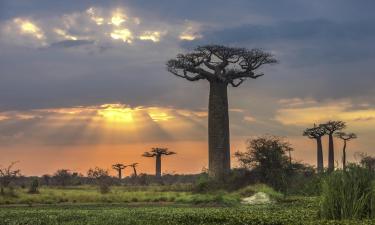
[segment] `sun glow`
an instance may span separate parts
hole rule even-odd
[[[147,31],[145,32],[141,35],[139,37],[140,40],[151,40],[153,42],[159,42],[160,40],[161,34],[162,36],[161,32],[157,31],[151,32],[152,31]]]
[[[16,24],[20,27],[19,28],[23,34],[27,34],[33,36],[38,39],[40,39],[40,40],[45,38],[44,34],[40,28],[36,25],[30,21],[25,19],[17,18],[13,20],[15,24]]]
[[[90,16],[91,20],[95,22],[98,26],[102,25],[104,22],[104,18],[96,15],[98,13],[95,11],[98,11],[94,8],[92,7],[86,10],[86,11],[89,16]]]
[[[134,38],[132,33],[129,29],[123,28],[125,29],[117,29],[111,32],[110,35],[113,39],[118,40],[122,40],[124,42],[131,44]]]
[[[127,20],[127,16],[121,11],[123,10],[118,9],[117,10],[113,12],[111,19],[111,23],[109,24],[112,24],[116,26],[119,26]]]
[[[98,110],[98,115],[102,116],[106,121],[111,122],[130,123],[134,122],[133,117],[133,109],[130,108],[124,105],[118,104],[105,104],[107,105],[102,105],[103,109]]]
[[[54,32],[59,35],[65,38],[65,39],[76,40],[77,40],[77,37],[67,34],[68,33],[64,30],[56,28],[55,30],[54,28]]]

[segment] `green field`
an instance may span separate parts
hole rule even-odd
[[[360,221],[327,221],[318,219],[319,203],[319,197],[309,197],[293,196],[285,197],[264,185],[256,185],[234,192],[218,192],[199,194],[186,190],[185,186],[171,187],[158,186],[145,188],[139,187],[113,187],[109,194],[100,194],[95,186],[85,186],[61,188],[40,188],[40,194],[28,194],[26,189],[15,189],[14,196],[0,197],[0,224],[13,225],[51,225],[55,224],[72,225],[95,224],[95,225],[146,224],[164,225],[171,224],[228,224],[272,224],[276,225],[289,224],[375,224],[375,221],[364,220]],[[258,191],[266,192],[271,196],[273,203],[262,205],[244,205],[240,203],[242,197]]]
[[[13,225],[52,225],[56,224],[71,225],[81,225],[85,224],[100,225],[135,225],[140,224],[145,225],[150,224],[161,225],[174,224],[179,225],[190,224],[195,225],[202,224],[225,224],[229,225],[252,224],[270,224],[275,225],[288,224],[292,225],[297,224],[345,224],[349,225],[353,224],[375,224],[375,221],[325,221],[317,219],[317,204],[312,201],[298,201],[291,203],[280,203],[269,205],[226,207],[190,205],[182,205],[178,204],[166,205],[159,203],[151,204],[106,204],[82,205],[78,204],[24,207],[10,207],[0,208],[0,224]]]

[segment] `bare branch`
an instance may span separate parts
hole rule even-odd
[[[262,65],[273,64],[277,62],[271,53],[265,52],[259,49],[248,50],[244,48],[236,48],[217,45],[206,45],[197,47],[194,51],[190,53],[177,55],[176,59],[172,59],[167,62],[167,67],[168,71],[177,76],[191,81],[195,81],[203,79],[207,79],[211,82],[218,82],[230,84],[234,87],[238,87],[241,84],[248,78],[255,79],[263,75],[263,73],[256,73],[255,70],[259,69]]]

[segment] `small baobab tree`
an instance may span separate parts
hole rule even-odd
[[[326,132],[326,133],[329,137],[328,164],[328,171],[331,172],[334,170],[334,145],[333,136],[336,131],[339,131],[345,128],[346,126],[345,122],[341,121],[328,121],[327,123],[323,124],[320,125],[323,126]]]
[[[169,149],[167,148],[152,148],[152,150],[148,152],[146,152],[141,156],[146,157],[155,157],[156,159],[156,169],[155,176],[158,178],[162,177],[161,176],[161,158],[164,154],[166,156],[176,154],[175,152],[167,150]]]
[[[134,163],[127,166],[134,168],[133,169],[133,175],[136,179],[137,175],[137,171],[136,168],[138,165],[138,163]]]
[[[344,144],[343,147],[342,158],[342,162],[343,168],[345,171],[346,167],[346,152],[347,142],[353,139],[357,138],[357,135],[354,133],[337,132],[336,134],[335,132],[335,137],[336,137],[343,140]]]
[[[178,54],[176,58],[172,59],[167,62],[167,70],[173,74],[189,81],[207,80],[210,86],[209,97],[208,116],[209,176],[221,179],[230,171],[230,141],[227,86],[238,87],[247,79],[256,79],[264,74],[255,72],[264,65],[276,63],[277,62],[273,55],[258,49],[235,48],[217,45],[207,45],[198,47],[192,52],[184,54]]]
[[[118,177],[121,181],[122,177],[122,170],[124,170],[127,166],[123,164],[119,163],[112,165],[112,168],[117,171],[118,175]]]
[[[325,128],[321,125],[317,126],[314,123],[314,127],[305,129],[303,133],[303,136],[306,136],[311,139],[315,139],[317,143],[317,171],[319,172],[323,172],[324,168],[323,161],[323,157],[322,138],[326,133],[326,132]]]

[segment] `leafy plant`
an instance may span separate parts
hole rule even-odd
[[[374,175],[368,170],[355,165],[350,165],[346,171],[339,170],[334,172],[324,179],[322,188],[322,192],[320,208],[320,217],[327,219],[353,219],[374,218],[375,214],[375,195],[373,187],[373,183]]]
[[[30,185],[28,192],[30,194],[38,194],[39,192],[39,183],[38,179],[33,179]]]

